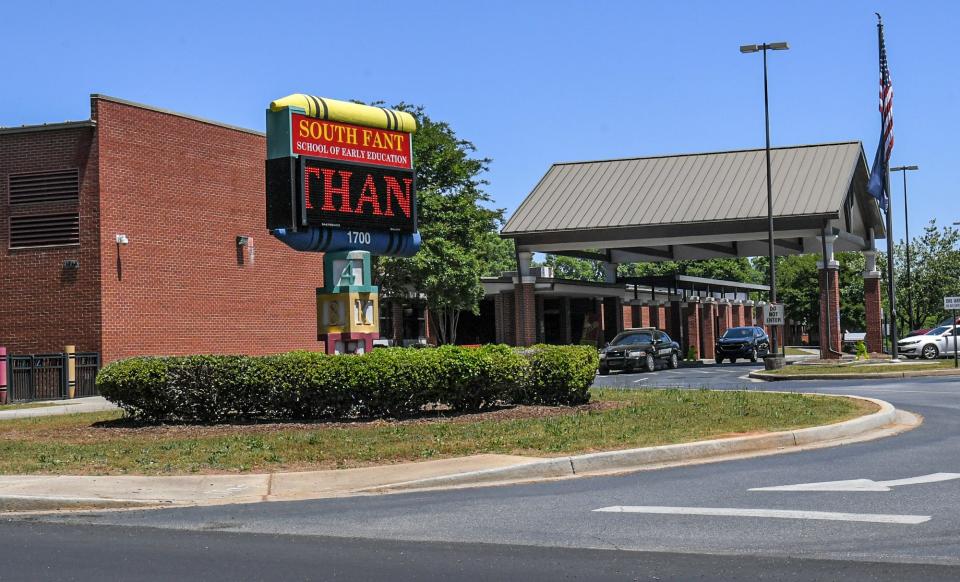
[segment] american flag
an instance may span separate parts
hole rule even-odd
[[[893,101],[893,91],[889,71],[883,33],[883,24],[879,23],[880,75],[879,109],[881,113],[882,125],[881,140],[885,157],[884,162],[888,164],[894,144],[892,107]]]
[[[891,83],[883,34],[882,20],[878,25],[878,31],[880,55],[880,79],[879,108],[881,115],[881,134],[867,188],[869,193],[878,201],[880,208],[887,210],[889,195],[886,177],[887,169],[894,143],[892,106],[893,96],[893,91]]]

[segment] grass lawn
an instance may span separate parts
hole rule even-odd
[[[795,365],[787,366],[779,370],[766,372],[767,373],[782,375],[823,374],[866,374],[888,372],[902,372],[922,370],[950,369],[954,367],[953,359],[945,360],[941,359],[929,363],[897,364],[844,365]]]
[[[36,402],[24,402],[26,403],[6,404],[0,405],[0,411],[9,410],[14,410],[32,408],[39,408],[43,407],[56,406],[52,403]]]
[[[487,453],[545,456],[675,443],[736,434],[783,430],[837,422],[874,411],[874,404],[836,397],[735,391],[649,390],[594,390],[591,404],[578,407],[521,407],[474,415],[406,420],[398,422],[381,421],[350,423],[143,426],[125,420],[119,411],[0,421],[0,473],[95,474],[175,474],[341,468]]]

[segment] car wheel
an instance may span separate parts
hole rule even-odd
[[[730,360],[731,364],[735,364],[737,360],[737,358],[730,358]]]
[[[758,362],[758,353],[756,349],[757,348],[753,348],[749,357],[750,361],[754,363]]]
[[[723,362],[723,358],[718,356],[715,359],[716,364],[720,364]]]
[[[610,371],[608,367],[604,366],[600,366],[599,369],[599,373],[602,377],[603,376],[609,375]]]
[[[668,365],[670,369],[677,369],[679,365],[678,357],[676,352],[672,352],[668,361]]]
[[[648,354],[646,357],[645,367],[647,372],[654,372],[656,369],[656,365],[655,360],[652,354]]]
[[[939,355],[939,350],[935,345],[931,344],[927,344],[922,348],[921,352],[921,356],[925,359],[929,360],[936,359]]]

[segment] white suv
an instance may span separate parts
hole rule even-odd
[[[924,334],[903,339],[898,342],[899,352],[909,358],[914,359],[919,357],[925,359],[933,359],[947,355],[953,355],[957,348],[959,326],[946,325],[937,327]]]

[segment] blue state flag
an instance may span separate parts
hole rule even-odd
[[[886,210],[888,201],[888,192],[886,192],[886,186],[884,176],[884,165],[883,143],[878,144],[878,145],[867,188],[869,194],[878,200],[879,205],[881,209]]]

